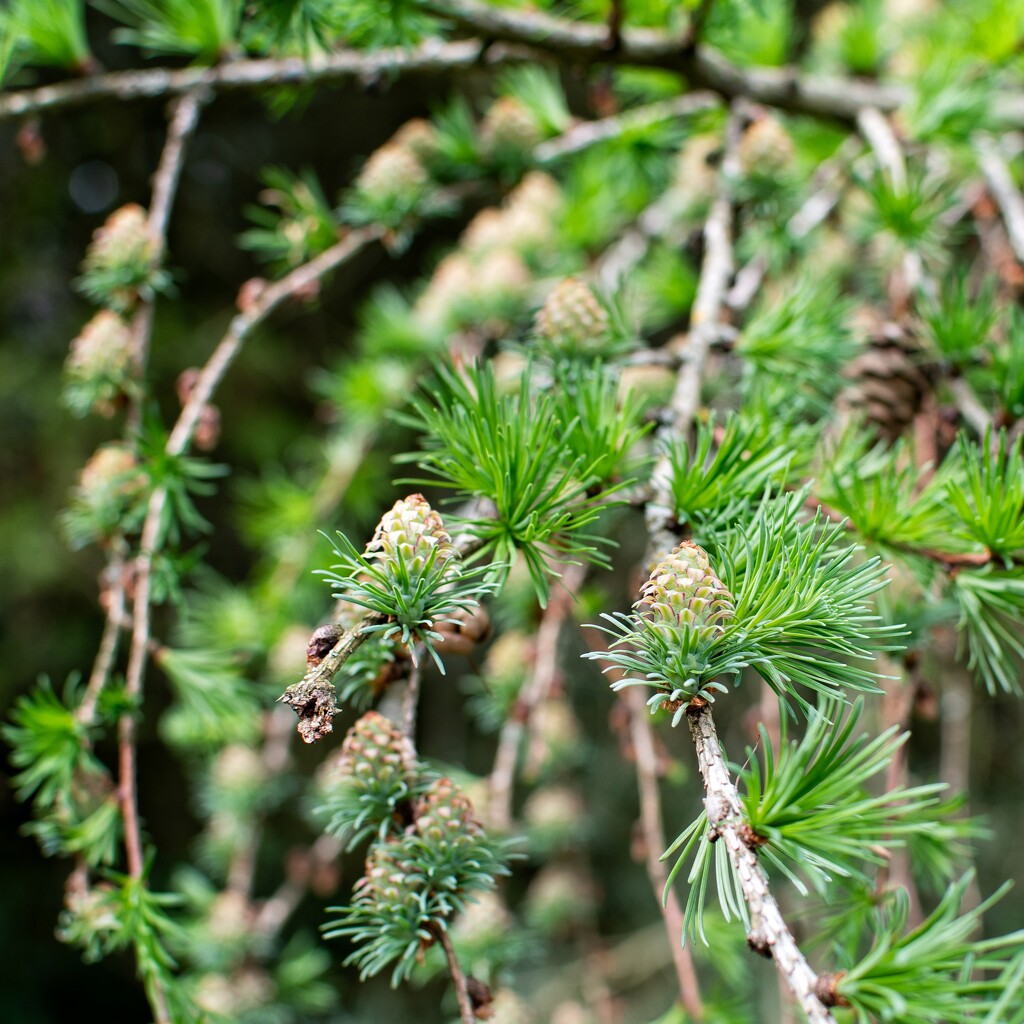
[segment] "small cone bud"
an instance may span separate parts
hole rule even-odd
[[[390,141],[378,149],[368,158],[356,182],[357,189],[382,200],[401,196],[424,187],[428,181],[428,176],[420,161],[411,149]]]
[[[114,382],[123,380],[131,363],[132,347],[131,334],[128,327],[118,315],[108,310],[104,310],[95,315],[83,328],[80,334],[72,341],[66,367],[68,374],[73,377],[84,380],[108,379]]]
[[[690,627],[709,627],[721,631],[722,624],[733,617],[735,608],[732,596],[712,569],[706,552],[696,544],[686,540],[655,566],[650,577],[641,589],[641,597],[635,606],[639,613],[654,624]]]
[[[486,153],[494,153],[506,150],[526,152],[542,140],[542,133],[532,113],[519,99],[510,96],[499,98],[491,105],[480,127],[481,144]]]
[[[414,118],[404,124],[391,138],[391,143],[410,151],[421,160],[427,159],[437,153],[438,135],[437,129],[431,122],[423,118]]]
[[[358,902],[362,904],[374,904],[384,918],[391,917],[402,919],[420,913],[419,898],[423,885],[423,877],[414,861],[407,857],[401,844],[394,842],[374,844],[365,864],[364,875],[356,884],[354,891]]]
[[[536,333],[558,348],[565,350],[582,350],[598,348],[608,334],[608,316],[588,286],[576,278],[570,277],[560,283],[550,295],[534,321]]]
[[[105,495],[119,495],[127,497],[135,494],[141,487],[144,481],[139,471],[137,458],[130,448],[121,444],[113,443],[101,447],[92,455],[80,473],[79,482],[80,491],[86,499],[99,498]]]
[[[142,264],[148,266],[153,262],[156,245],[148,224],[147,212],[137,204],[127,204],[112,213],[101,227],[95,231],[86,255],[87,265],[108,269]]]
[[[459,787],[449,778],[441,778],[434,782],[417,804],[416,813],[416,827],[422,838],[429,844],[438,847],[455,843],[467,839],[474,840],[482,834],[482,828],[475,819],[472,804]]]
[[[367,557],[375,558],[385,567],[394,570],[400,559],[411,576],[423,572],[431,552],[436,551],[434,566],[442,566],[451,559],[459,557],[440,516],[420,494],[414,494],[397,502],[381,520],[372,539],[366,549]]]
[[[766,113],[753,122],[744,134],[740,143],[739,156],[742,169],[745,174],[753,174],[770,175],[783,169],[790,165],[794,159],[795,151],[791,137],[781,122],[772,115]]]
[[[360,718],[350,730],[343,744],[338,765],[343,774],[357,782],[372,780],[376,789],[404,786],[415,773],[415,756],[410,742],[386,717],[372,710]]]

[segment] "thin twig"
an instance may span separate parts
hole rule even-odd
[[[106,618],[104,629],[83,698],[76,712],[78,722],[87,726],[93,723],[100,694],[106,685],[116,656],[118,642],[125,622],[125,562],[120,548],[124,541],[118,538],[115,542],[115,549],[106,566],[105,575],[110,584],[106,590],[107,599]]]
[[[979,165],[1004,218],[1010,243],[1018,261],[1024,265],[1024,197],[1015,185],[1008,166],[995,139],[979,133],[973,137],[973,144],[978,157]]]
[[[162,261],[167,248],[167,229],[189,141],[197,128],[201,111],[210,94],[206,87],[196,87],[183,95],[176,102],[168,123],[167,135],[154,179],[147,224],[153,247],[152,259],[156,265]],[[137,376],[141,378],[146,370],[155,309],[155,295],[142,301],[132,320],[131,329],[133,359]],[[141,403],[137,401],[132,404],[127,424],[130,432],[138,429],[141,419]]]
[[[475,1024],[476,1019],[468,989],[466,977],[459,963],[447,929],[442,925],[438,930],[441,944],[445,954],[449,969],[455,988],[460,1014],[460,1024]]]
[[[724,842],[750,913],[750,929],[748,940],[752,947],[771,955],[807,1018],[813,1024],[836,1024],[832,1015],[816,994],[817,976],[804,957],[784,920],[778,904],[770,891],[768,878],[755,853],[746,843],[741,830],[744,819],[738,793],[730,775],[724,753],[721,747],[709,705],[697,706],[690,704],[687,716],[706,790],[705,802],[710,829]]]
[[[954,377],[948,381],[949,388],[953,395],[958,410],[963,418],[972,428],[978,436],[983,438],[992,426],[992,416],[976,396],[968,381],[962,377]]]
[[[166,444],[167,455],[180,455],[189,444],[198,423],[201,408],[209,400],[234,357],[249,334],[289,297],[304,290],[381,235],[380,229],[370,228],[351,233],[333,247],[267,288],[253,303],[251,307],[234,318],[226,334],[201,372]],[[143,680],[149,649],[152,573],[153,560],[159,548],[164,514],[168,499],[168,490],[162,485],[154,490],[149,500],[135,566],[136,573],[131,644],[125,678],[125,695],[133,706],[141,705]],[[133,715],[123,715],[118,724],[119,748],[119,793],[124,824],[124,838],[129,874],[134,878],[141,877],[143,866],[142,846],[138,820],[135,761],[135,719]]]
[[[907,173],[902,148],[888,120],[881,111],[873,107],[867,107],[857,113],[856,121],[858,129],[871,147],[879,165],[887,175],[893,189],[898,192],[904,192],[907,187]]]
[[[731,184],[739,175],[738,147],[741,135],[741,122],[738,112],[733,110],[726,128],[726,149],[720,170],[718,194],[713,203],[704,229],[705,251],[697,292],[691,311],[690,331],[669,346],[674,350],[681,350],[687,358],[678,373],[676,386],[669,406],[671,419],[659,432],[663,441],[687,432],[699,408],[701,381],[708,352],[719,322],[724,301],[733,270]],[[656,464],[652,476],[657,498],[648,504],[646,514],[651,546],[659,553],[673,546],[674,540],[671,530],[673,519],[669,486],[670,462],[664,454]]]
[[[706,792],[705,805],[710,826],[725,844],[750,915],[748,941],[754,949],[772,955],[779,971],[812,1024],[836,1024],[831,1015],[814,992],[818,979],[800,951],[770,890],[767,877],[752,849],[744,842],[742,806],[718,739],[709,705],[702,701],[690,704],[687,715]],[[739,111],[734,108],[727,126],[726,151],[721,170],[718,194],[711,209],[705,231],[705,256],[692,316],[692,327],[686,339],[688,359],[680,368],[671,407],[672,419],[661,431],[664,440],[685,437],[698,410],[702,375],[707,352],[706,329],[718,320],[732,271],[730,180],[735,180],[738,167],[738,149],[741,129]],[[674,544],[670,467],[663,457],[656,466],[653,477],[654,493],[647,509],[651,556],[657,557]]]
[[[515,778],[523,736],[528,731],[534,711],[552,692],[558,673],[558,644],[562,626],[574,603],[574,594],[584,582],[587,567],[583,565],[568,565],[564,571],[560,587],[553,592],[538,628],[532,671],[502,728],[489,780],[488,821],[499,831],[510,831],[512,820],[512,801]]]
[[[616,115],[584,122],[574,126],[558,136],[538,145],[532,153],[539,164],[547,164],[622,134],[626,131],[691,116],[696,113],[719,106],[721,101],[715,93],[708,91],[687,93],[671,99],[654,102]]]
[[[410,668],[403,697],[402,718],[402,733],[409,741],[414,743],[419,695],[420,693],[421,671],[418,657],[411,662]]]
[[[384,49],[370,53],[348,49],[310,56],[229,61],[212,67],[137,69],[105,73],[35,88],[8,92],[0,96],[0,120],[101,101],[172,97],[203,87],[216,92],[316,83],[341,83],[354,80],[372,82],[394,72],[440,74],[471,68],[484,59],[490,64],[526,61],[531,55],[507,49],[498,51],[477,39],[440,43],[432,39],[413,49]]]

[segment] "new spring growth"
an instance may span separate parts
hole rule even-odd
[[[707,553],[693,542],[684,541],[656,565],[642,589],[632,615],[603,616],[612,627],[595,627],[616,637],[607,652],[597,652],[587,657],[599,657],[611,667],[624,670],[624,677],[612,686],[617,689],[630,685],[648,685],[658,690],[648,702],[653,712],[660,707],[675,713],[674,725],[693,699],[713,700],[714,691],[724,692],[725,688],[715,676],[734,673],[742,666],[723,651],[727,624],[735,617],[735,604],[731,593],[712,568]]]
[[[363,632],[380,632],[410,648],[414,657],[417,643],[425,646],[443,673],[443,666],[433,645],[444,638],[439,628],[447,623],[456,623],[478,604],[478,597],[493,591],[498,583],[479,579],[488,567],[466,568],[439,515],[419,493],[400,500],[383,517],[365,551],[361,553],[340,533],[334,547],[342,562],[323,575],[332,586],[334,596],[383,616],[386,621],[363,626]]]

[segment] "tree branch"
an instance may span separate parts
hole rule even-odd
[[[445,954],[450,973],[454,983],[460,1014],[460,1024],[476,1024],[476,1019],[469,993],[466,977],[459,963],[447,929],[442,926],[439,930],[439,939]]]
[[[779,971],[812,1024],[836,1024],[831,1015],[815,993],[817,978],[800,951],[786,925],[755,852],[746,845],[741,830],[743,818],[738,792],[732,781],[708,704],[695,700],[686,711],[706,792],[705,806],[711,826],[724,842],[751,915],[748,942],[753,949],[773,956]],[[720,316],[732,270],[730,182],[737,177],[741,123],[740,112],[734,108],[726,128],[726,150],[721,167],[718,194],[712,206],[705,229],[705,256],[691,318],[691,329],[685,340],[688,360],[681,366],[671,406],[672,420],[660,431],[663,439],[685,436],[699,408],[701,381],[711,329]],[[662,457],[652,476],[654,493],[646,512],[652,560],[675,544],[669,463]]]
[[[658,101],[611,116],[584,122],[569,129],[562,134],[539,145],[534,149],[534,158],[542,165],[552,163],[565,156],[571,155],[604,141],[615,137],[630,129],[645,127],[661,122],[684,118],[719,105],[721,100],[715,93],[707,91],[686,93],[668,100]]]
[[[730,279],[733,271],[731,182],[739,176],[738,148],[741,136],[740,117],[734,109],[726,128],[726,149],[720,170],[718,194],[713,203],[704,228],[705,252],[696,295],[691,311],[689,333],[670,343],[669,347],[685,355],[685,361],[680,368],[669,408],[670,421],[659,432],[661,439],[682,435],[689,429],[699,407],[701,380],[708,351],[715,336]],[[674,546],[673,521],[670,493],[670,463],[666,454],[656,463],[652,476],[655,495],[645,511],[652,550],[660,553]]]
[[[565,568],[561,586],[553,592],[538,628],[532,671],[502,728],[489,780],[488,820],[492,827],[501,831],[510,831],[512,822],[512,802],[515,778],[523,735],[528,731],[534,711],[550,694],[556,680],[558,645],[562,625],[574,602],[574,595],[585,579],[587,566],[583,565],[570,565]]]
[[[664,68],[684,75],[692,87],[710,89],[730,99],[743,96],[768,105],[852,121],[863,107],[873,106],[890,112],[900,106],[908,96],[906,88],[840,77],[804,75],[791,68],[740,68],[706,45],[694,48],[686,36],[674,36],[653,29],[627,29],[622,32],[620,45],[612,51],[606,47],[607,29],[598,23],[572,22],[537,12],[497,8],[472,0],[425,0],[425,8],[452,21],[459,27],[487,38],[520,43],[551,53],[560,60],[587,63],[609,62]]]
[[[750,929],[748,941],[752,948],[772,957],[811,1024],[836,1024],[833,1016],[816,995],[817,976],[802,954],[784,920],[777,902],[770,892],[769,881],[754,852],[743,839],[743,816],[738,794],[730,776],[709,706],[691,703],[687,711],[687,717],[707,795],[705,801],[710,827],[725,845],[750,912]]]
[[[496,53],[479,40],[463,40],[447,43],[431,40],[414,49],[384,49],[372,53],[346,49],[326,55],[312,55],[308,60],[300,57],[236,60],[210,67],[135,69],[105,73],[0,95],[0,120],[111,99],[120,101],[177,96],[198,89],[208,89],[215,92],[323,82],[371,81],[392,72],[438,74],[470,68],[484,59],[493,64],[528,61],[529,55],[504,49]]]
[[[979,134],[972,138],[979,164],[1004,219],[1010,243],[1018,261],[1024,265],[1024,199],[1014,183],[1010,171],[995,139],[985,135]]]

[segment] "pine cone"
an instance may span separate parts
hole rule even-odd
[[[381,789],[401,786],[415,775],[415,756],[410,742],[393,723],[376,711],[370,711],[361,717],[349,731],[343,743],[338,765],[343,774],[358,782],[373,779],[375,788]]]
[[[355,884],[354,891],[358,904],[373,904],[383,920],[391,919],[402,920],[418,916],[421,910],[420,901],[424,879],[415,861],[407,856],[401,843],[397,842],[373,844],[365,865],[364,876]]]
[[[475,840],[482,835],[482,828],[475,819],[472,804],[460,788],[450,778],[441,778],[435,781],[419,801],[416,810],[416,829],[427,845],[438,848]]]
[[[542,133],[531,111],[516,97],[501,97],[491,105],[480,127],[481,146],[485,152],[493,154],[504,150],[524,153],[542,141]]]
[[[693,542],[684,541],[656,566],[641,590],[641,598],[634,606],[643,617],[655,624],[703,628],[721,631],[724,623],[732,618],[735,612],[732,595],[712,569],[706,552]]]
[[[428,176],[420,161],[411,149],[392,141],[378,148],[366,161],[356,181],[356,188],[380,200],[386,200],[422,189],[428,183]]]
[[[414,494],[397,502],[381,520],[372,539],[366,549],[367,556],[376,558],[383,568],[394,571],[400,559],[411,576],[422,572],[432,551],[436,550],[434,565],[440,567],[450,560],[460,558],[440,516],[420,494]]]
[[[869,423],[873,424],[882,438],[891,443],[906,432],[932,392],[935,369],[927,363],[922,348],[909,333],[896,324],[890,322],[879,327],[872,334],[869,345],[848,367],[845,375],[852,381],[839,398],[839,407],[849,411],[859,411]]]
[[[608,334],[608,315],[587,285],[573,277],[568,277],[560,283],[550,295],[535,319],[535,329],[537,334],[559,349],[570,351],[599,349]]]
[[[87,250],[85,261],[87,269],[113,269],[141,265],[147,268],[153,266],[156,249],[156,242],[149,228],[147,213],[140,205],[134,203],[125,205],[112,213],[103,225],[94,232],[92,241]]]
[[[82,380],[92,380],[103,378],[122,381],[131,363],[132,341],[129,328],[117,314],[108,310],[103,310],[95,315],[83,328],[80,334],[72,341],[68,358],[65,365],[69,375]]]
[[[134,496],[144,485],[145,479],[138,467],[138,461],[132,450],[125,445],[110,443],[97,449],[81,471],[79,478],[79,492],[87,502],[94,502],[117,496],[128,498]]]

